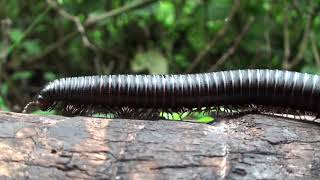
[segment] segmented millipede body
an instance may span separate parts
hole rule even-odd
[[[190,74],[160,75],[111,75],[91,76],[64,78],[53,81],[46,85],[37,96],[36,100],[28,104],[25,109],[34,104],[43,110],[48,110],[56,108],[74,115],[96,112],[113,113],[126,117],[140,117],[147,118],[141,115],[143,114],[151,115],[145,112],[156,112],[191,111],[197,110],[202,111],[217,111],[222,105],[226,109],[241,107],[254,104],[258,106],[286,108],[314,113],[316,115],[320,113],[320,79],[318,75],[314,75],[296,72],[279,70],[259,69],[250,69],[246,70],[233,70],[208,73]],[[63,104],[58,107],[58,103]]]

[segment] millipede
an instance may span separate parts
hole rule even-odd
[[[89,76],[61,78],[48,83],[39,93],[34,100],[26,105],[23,111],[25,113],[29,111],[30,107],[35,106],[44,111],[55,109],[69,115],[91,115],[94,113],[114,114],[115,117],[142,119],[155,119],[159,117],[159,113],[164,112],[191,112],[222,113],[231,114],[235,112],[244,112],[248,110],[257,110],[260,112],[286,114],[310,114],[317,117],[320,112],[320,79],[318,75],[282,70],[260,69],[248,69],[244,70],[232,70],[206,73],[184,74],[154,75],[134,75],[130,74]]]

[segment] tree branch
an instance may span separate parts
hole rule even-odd
[[[79,17],[73,15],[69,13],[62,8],[58,6],[58,3],[54,0],[47,0],[48,5],[58,12],[58,14],[65,18],[66,19],[72,21],[76,25],[77,29],[81,36],[82,41],[85,47],[87,47],[91,49],[96,50],[97,48],[94,44],[90,42],[86,34],[86,32],[85,28],[82,24],[79,18]]]
[[[94,25],[98,22],[104,20],[108,18],[114,17],[123,13],[136,9],[140,7],[143,7],[150,4],[150,3],[158,1],[159,0],[137,0],[130,3],[116,9],[114,9],[100,16],[94,17],[89,17],[85,22],[83,26],[86,28],[92,27]],[[79,31],[78,30],[69,33],[59,40],[52,44],[47,47],[43,52],[43,53],[33,58],[27,62],[28,66],[32,65],[36,63],[55,50],[78,35]]]
[[[39,15],[27,28],[22,34],[22,36],[20,37],[14,42],[13,43],[9,48],[7,54],[11,54],[15,48],[16,49],[19,46],[24,39],[35,27],[44,17],[50,10],[50,8],[47,8],[44,12]]]
[[[313,20],[315,16],[314,9],[315,5],[314,5],[313,1],[310,1],[310,6],[308,12],[311,12],[309,13],[308,14],[307,21],[305,25],[303,36],[301,42],[300,41],[298,52],[292,61],[287,63],[288,64],[283,64],[283,68],[286,69],[291,69],[300,63],[302,59],[303,55],[308,43],[308,38],[312,25]]]
[[[97,22],[102,21],[111,17],[113,17],[128,11],[131,10],[146,6],[159,0],[136,0],[121,7],[110,11],[97,16],[89,16],[85,23],[85,26],[88,27],[96,24]]]
[[[266,44],[266,57],[269,58],[271,57],[271,53],[272,49],[271,45],[270,30],[266,30],[264,34],[264,36]]]
[[[245,25],[241,32],[236,38],[233,44],[220,58],[216,63],[209,68],[209,71],[213,71],[217,70],[219,66],[225,62],[230,56],[234,54],[240,43],[244,36],[248,31],[255,18],[251,16]]]
[[[27,62],[27,66],[31,66],[35,64],[40,60],[42,59],[49,54],[67,42],[73,38],[78,35],[79,32],[78,31],[74,31],[66,35],[65,36],[54,43],[48,46],[42,53],[42,54],[36,56],[32,58]]]
[[[95,69],[96,73],[100,74],[101,73],[100,58],[100,52],[98,47],[91,42],[90,41],[86,34],[86,30],[84,26],[82,24],[79,18],[79,17],[73,15],[64,10],[63,8],[59,7],[58,3],[54,0],[47,0],[48,5],[58,12],[58,14],[65,18],[66,19],[71,21],[75,24],[80,35],[82,40],[83,45],[88,48],[95,52],[96,56],[97,57],[93,58],[93,62],[95,65]]]
[[[228,20],[224,27],[219,30],[217,34],[206,46],[196,57],[193,61],[191,65],[189,67],[186,72],[189,73],[193,71],[195,67],[199,64],[206,55],[215,45],[217,41],[220,37],[224,36],[231,22],[240,6],[240,0],[234,0],[234,2],[229,14],[227,18]]]
[[[290,55],[290,41],[289,37],[288,20],[288,5],[285,9],[284,14],[283,32],[284,40],[284,54],[283,65],[288,64]]]
[[[1,70],[1,65],[6,62],[6,61],[8,54],[8,50],[10,46],[9,30],[10,32],[12,22],[10,18],[6,18],[6,19],[1,20],[1,24],[2,38],[3,39],[2,44],[3,45],[2,49],[0,53],[0,68]]]
[[[319,53],[315,39],[315,36],[313,31],[311,31],[310,34],[310,40],[312,48],[312,51],[314,55],[315,61],[317,65],[318,68],[320,68],[320,57]]]

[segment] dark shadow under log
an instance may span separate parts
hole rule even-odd
[[[233,119],[221,120],[217,124],[211,125],[172,121],[153,121],[91,118],[85,117],[77,117],[71,118],[59,116],[46,116],[0,112],[0,178],[6,177],[40,179],[47,177],[57,179],[80,178],[133,179],[224,179],[294,179],[298,178],[311,179],[318,179],[320,175],[320,125],[260,115],[249,115]]]

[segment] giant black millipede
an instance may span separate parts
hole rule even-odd
[[[318,75],[314,75],[290,71],[261,69],[249,70],[234,70],[208,73],[190,74],[160,75],[107,75],[64,78],[52,81],[44,87],[37,96],[35,101],[28,103],[25,108],[24,113],[28,110],[30,106],[36,106],[43,110],[49,110],[56,109],[70,115],[91,115],[94,113],[113,113],[115,116],[125,118],[141,118],[150,119],[157,118],[160,112],[191,112],[198,111],[212,113],[218,113],[222,111],[229,113],[241,111],[245,109],[259,109],[260,112],[271,111],[282,114],[289,112],[309,112],[317,116],[320,112],[320,79]]]

